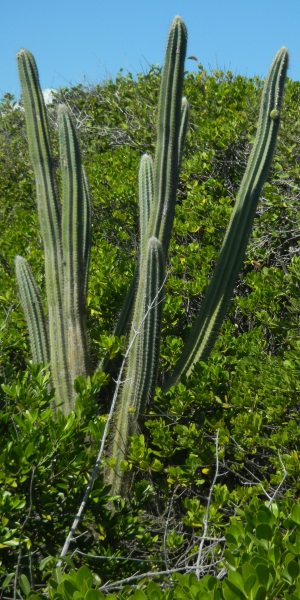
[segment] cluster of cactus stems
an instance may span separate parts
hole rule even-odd
[[[75,407],[74,379],[80,375],[85,376],[90,371],[86,327],[86,302],[91,236],[91,202],[74,125],[66,107],[58,106],[58,127],[63,201],[59,201],[51,151],[47,116],[34,59],[27,50],[18,53],[18,60],[30,153],[36,181],[38,211],[44,247],[47,311],[45,315],[37,285],[25,259],[16,257],[16,272],[22,304],[28,326],[33,360],[38,363],[50,363],[52,382],[55,392],[54,408],[68,414]],[[187,36],[186,27],[179,16],[171,24],[162,76],[158,112],[156,151],[154,161],[146,153],[141,159],[139,173],[140,247],[136,271],[114,331],[117,336],[127,332],[130,351],[110,433],[109,458],[104,475],[113,495],[124,491],[122,461],[126,458],[130,435],[137,431],[139,416],[153,395],[157,379],[163,296],[168,250],[175,211],[177,185],[188,123],[189,107],[187,100],[182,97]],[[193,325],[175,369],[165,384],[165,390],[190,374],[196,362],[207,358],[222,323],[244,255],[261,189],[268,173],[275,147],[288,60],[287,50],[281,49],[275,57],[264,85],[256,137],[212,279],[205,295],[200,313]]]
[[[52,382],[55,389],[55,409],[60,408],[66,414],[74,408],[75,393],[73,385],[74,378],[80,375],[85,376],[87,372],[86,296],[91,236],[91,208],[87,183],[81,162],[81,155],[74,125],[65,107],[60,105],[58,112],[58,124],[61,174],[62,178],[62,200],[60,204],[55,177],[53,156],[51,152],[49,130],[45,105],[39,83],[38,73],[34,59],[30,52],[21,49],[17,57],[25,113],[30,155],[36,180],[37,204],[45,257],[45,271],[48,319],[44,316],[42,304],[36,283],[25,259],[16,257],[16,272],[23,306],[29,329],[33,358],[44,364],[51,363]],[[30,298],[34,299],[32,308]]]

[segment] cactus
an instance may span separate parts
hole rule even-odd
[[[73,123],[65,108],[60,108],[58,120],[62,175],[62,208],[60,205],[55,178],[46,111],[34,58],[28,50],[21,50],[17,57],[23,98],[30,155],[35,175],[38,211],[44,249],[50,356],[52,381],[55,388],[55,408],[60,407],[65,414],[74,408],[74,397],[73,380],[79,375],[87,375],[87,345],[85,327],[85,300],[86,294],[90,239],[90,205],[86,179],[82,169],[80,153]],[[23,290],[27,288],[30,280],[32,289],[38,289],[32,277],[23,278]],[[28,301],[30,292],[28,286],[27,292],[23,291],[23,306]],[[29,314],[31,310],[25,308],[25,314]]]
[[[177,187],[179,172],[180,152],[182,153],[184,138],[187,127],[187,117],[188,113],[186,100],[182,111],[182,95],[185,57],[187,42],[187,32],[184,24],[180,18],[176,16],[170,29],[164,64],[159,100],[156,150],[154,164],[154,192],[153,205],[148,226],[149,234],[158,238],[162,244],[165,255],[167,254],[174,217]]]
[[[46,365],[50,362],[49,353],[49,347],[48,336],[45,317],[41,299],[36,283],[26,260],[20,256],[15,257],[15,266],[21,301],[27,324],[28,327],[33,361],[38,364]]]
[[[87,375],[89,368],[86,328],[86,304],[91,232],[91,207],[87,182],[83,167],[74,125],[65,107],[58,107],[58,123],[62,185],[62,207],[59,202],[52,159],[46,112],[33,56],[23,49],[18,56],[30,153],[36,181],[38,210],[44,247],[48,320],[44,316],[38,289],[25,259],[16,257],[16,270],[22,304],[28,325],[33,357],[36,362],[50,363],[55,396],[55,408],[60,407],[66,415],[74,408],[73,381],[79,375]],[[177,186],[189,116],[189,104],[182,94],[187,35],[185,26],[179,16],[171,24],[162,76],[158,112],[157,141],[154,161],[146,154],[141,159],[139,172],[140,248],[136,271],[114,331],[115,335],[129,334],[125,370],[126,376],[118,396],[110,433],[109,460],[104,473],[113,495],[124,491],[124,476],[121,463],[126,457],[130,435],[137,431],[139,417],[153,394],[157,378],[164,282],[166,278],[166,263],[175,210]],[[221,326],[244,255],[261,189],[268,173],[275,147],[288,59],[286,50],[282,49],[276,55],[265,83],[261,105],[257,135],[240,188],[213,277],[206,294],[200,313],[193,326],[175,370],[166,383],[165,390],[191,372],[196,361],[207,358]],[[98,368],[106,366],[108,361],[102,360]]]
[[[129,439],[129,435],[137,431],[138,419],[153,391],[157,376],[162,295],[165,276],[165,263],[174,216],[179,169],[187,127],[188,113],[188,103],[182,96],[184,67],[187,39],[186,29],[181,19],[177,16],[172,23],[169,35],[162,77],[159,102],[156,152],[153,168],[151,158],[147,155],[142,157],[139,172],[140,244],[140,255],[138,273],[135,277],[138,281],[129,340],[132,345],[126,370],[126,378],[118,400],[111,433],[110,454],[113,460],[113,468],[106,469],[106,480],[111,486],[112,493],[117,494],[124,490],[124,479],[120,466],[126,455]]]
[[[252,225],[259,196],[270,167],[277,137],[279,118],[288,61],[286,49],[281,49],[276,55],[265,83],[262,99],[256,138],[240,188],[213,277],[198,317],[195,322],[174,372],[164,386],[165,390],[191,372],[196,361],[207,358],[216,338],[225,314],[242,261]],[[140,205],[141,239],[139,283],[135,303],[133,322],[137,327],[146,311],[143,307],[143,257],[145,246],[144,237],[154,236],[160,241],[166,259],[174,215],[178,174],[181,161],[188,120],[188,104],[185,98],[181,100],[183,65],[186,43],[186,32],[180,19],[176,18],[171,27],[162,78],[159,107],[157,144],[153,175],[154,183],[152,192],[150,159],[143,157],[140,168]],[[131,354],[127,370],[125,383],[119,400],[117,416],[112,429],[111,455],[115,462],[115,468],[109,471],[107,480],[114,494],[124,490],[124,478],[120,469],[121,462],[125,457],[128,444],[128,435],[137,430],[137,419],[147,400],[143,393],[142,382],[149,368],[149,377],[152,382],[158,364],[149,358],[157,351],[158,338],[148,336],[147,340],[152,343],[152,350],[146,346],[145,333],[142,327]],[[155,318],[161,319],[161,311]],[[150,214],[147,230],[145,225]],[[131,336],[136,335],[132,329]]]
[[[138,419],[153,391],[156,381],[157,368],[158,364],[162,292],[164,280],[164,261],[161,242],[155,237],[151,237],[148,242],[146,251],[141,270],[129,340],[130,353],[129,354],[125,381],[118,399],[112,427],[109,455],[112,459],[113,467],[109,466],[106,470],[105,477],[106,481],[111,487],[111,494],[117,494],[124,490],[124,479],[121,464],[126,457],[130,435],[136,432]]]
[[[189,376],[196,362],[207,358],[217,336],[226,313],[233,289],[244,255],[246,247],[252,227],[256,209],[262,187],[268,174],[274,151],[279,125],[279,117],[288,62],[287,50],[283,48],[277,53],[272,64],[264,85],[256,137],[241,184],[212,279],[204,299],[199,315],[194,323],[181,355],[171,376],[164,386],[165,392],[185,375]]]

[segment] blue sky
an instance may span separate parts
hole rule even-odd
[[[300,0],[229,0],[27,0],[15,0],[3,3],[1,10],[0,61],[0,97],[7,91],[19,96],[19,87],[15,61],[16,52],[22,47],[28,48],[35,55],[43,88],[55,88],[83,83],[94,84],[115,76],[120,68],[133,73],[147,71],[149,64],[162,64],[167,31],[173,17],[178,14],[185,20],[189,34],[188,55],[195,55],[206,68],[228,68],[234,72],[249,76],[257,75],[264,76],[276,51],[283,46],[289,47],[290,55],[289,77],[300,80]],[[195,63],[187,61],[187,68],[195,68]]]

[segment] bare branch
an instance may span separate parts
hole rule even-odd
[[[216,466],[214,475],[212,483],[209,492],[204,520],[203,521],[203,534],[200,541],[197,559],[196,568],[196,575],[199,580],[200,576],[200,569],[203,568],[203,549],[204,543],[207,538],[210,508],[215,484],[217,479],[219,475],[219,428],[216,433],[215,444],[216,462]]]

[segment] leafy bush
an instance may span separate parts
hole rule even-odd
[[[130,501],[110,497],[99,476],[96,480],[86,512],[63,569],[53,570],[92,471],[106,420],[113,384],[103,376],[77,382],[78,401],[75,414],[55,422],[49,409],[48,372],[28,362],[28,341],[12,275],[14,255],[26,252],[39,283],[43,287],[41,242],[38,235],[33,180],[29,165],[22,110],[14,108],[12,97],[4,97],[0,109],[0,216],[3,227],[0,242],[0,359],[1,501],[0,534],[2,598],[12,597],[16,588],[22,597],[35,598],[137,598],[289,598],[299,598],[299,510],[293,500],[299,492],[299,255],[299,117],[300,83],[288,81],[283,118],[275,163],[264,191],[256,224],[232,305],[216,346],[207,364],[199,363],[191,379],[163,394],[159,385],[154,400],[141,423],[141,432],[133,437],[125,466],[131,479]],[[184,89],[192,104],[191,127],[182,168],[163,318],[163,335],[160,386],[180,353],[183,332],[189,326],[198,308],[214,264],[248,153],[255,126],[261,81],[219,72],[208,73],[200,66],[198,72],[187,76]],[[139,154],[153,149],[153,128],[160,73],[156,67],[136,80],[130,75],[91,89],[80,87],[59,91],[56,102],[64,97],[77,117],[94,203],[94,242],[89,297],[89,330],[93,355],[110,350],[112,357],[122,349],[122,341],[111,337],[112,325],[133,272],[137,240],[136,174]],[[200,579],[194,575],[200,542],[205,532]],[[148,571],[168,574],[155,576],[149,584]],[[136,577],[114,588],[112,582]]]

